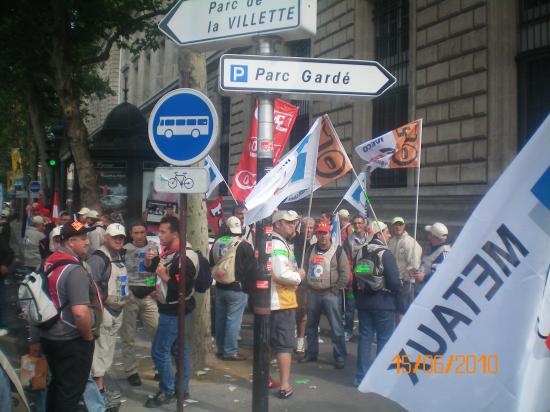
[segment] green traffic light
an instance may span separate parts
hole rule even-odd
[[[55,167],[57,163],[58,162],[54,159],[50,159],[52,160],[49,160],[49,164],[51,167]]]

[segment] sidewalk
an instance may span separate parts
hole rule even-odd
[[[335,370],[332,364],[332,347],[329,336],[323,336],[324,343],[320,344],[319,363],[297,364],[297,356],[293,357],[291,381],[295,391],[291,399],[281,400],[275,397],[275,391],[271,391],[269,402],[269,410],[274,412],[293,411],[313,411],[318,412],[342,410],[347,412],[358,411],[371,411],[390,412],[402,410],[399,406],[379,396],[362,394],[353,385],[357,345],[353,342],[348,343],[348,358],[345,370]],[[186,403],[186,409],[193,411],[210,411],[214,412],[237,411],[252,411],[252,393],[251,389],[252,369],[252,315],[246,315],[243,321],[241,351],[250,359],[243,362],[228,362],[221,361],[210,355],[208,359],[206,373],[199,376],[193,373],[190,385],[191,398],[197,403]],[[150,345],[144,338],[143,330],[140,330],[136,353],[140,361],[140,373],[143,383],[141,387],[131,387],[126,381],[121,360],[121,352],[118,344],[113,368],[107,381],[111,388],[122,391],[124,401],[120,409],[121,412],[130,411],[142,412],[154,410],[143,407],[147,395],[156,393],[159,384],[153,380],[152,362],[150,356]],[[176,407],[175,403],[157,410],[162,411],[175,411]],[[277,368],[272,365],[272,376],[278,380]],[[308,383],[296,384],[296,380]]]

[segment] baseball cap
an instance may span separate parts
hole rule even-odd
[[[10,209],[6,208],[2,209],[1,213],[1,217],[9,217],[10,215]]]
[[[86,207],[83,207],[77,214],[81,215],[85,215],[90,212],[90,209]]]
[[[88,218],[96,219],[100,219],[100,217],[99,213],[95,210],[90,209],[86,214],[85,217]]]
[[[381,232],[382,231],[387,228],[387,226],[384,222],[376,220],[373,221],[369,223],[369,239],[367,240],[371,241],[377,233]]]
[[[126,231],[124,227],[124,226],[119,223],[113,223],[108,226],[106,230],[106,234],[110,235],[112,237],[118,236],[122,235],[122,236],[126,237]]]
[[[397,216],[393,218],[392,223],[393,224],[398,223],[405,224],[405,222],[403,218],[401,217]]]
[[[425,226],[425,230],[428,232],[432,233],[437,238],[442,240],[447,239],[448,234],[448,230],[446,226],[442,223],[438,222],[434,223],[435,224]]]
[[[32,219],[32,223],[45,224],[45,221],[43,217],[41,216],[34,216]]]
[[[96,227],[87,227],[81,223],[77,221],[72,221],[63,225],[60,232],[61,239],[64,240],[69,239],[70,237],[83,235],[91,231],[95,230]]]
[[[272,218],[272,223],[274,223],[280,220],[291,221],[295,221],[299,219],[298,215],[295,211],[291,210],[282,210],[275,212]]]
[[[315,225],[314,232],[325,232],[330,233],[331,229],[331,225],[329,222],[325,221],[321,221]]]
[[[52,238],[57,236],[61,236],[61,230],[62,226],[57,226],[53,228],[51,232],[51,236]]]
[[[239,218],[235,216],[230,216],[225,222],[226,226],[228,227],[231,233],[237,235],[241,235],[242,233],[242,229],[241,222]]]
[[[348,210],[344,209],[340,209],[338,212],[338,214],[340,217],[349,218],[350,214]]]

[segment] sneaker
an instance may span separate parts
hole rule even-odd
[[[7,330],[9,329],[4,328],[0,328],[0,337],[3,336],[7,335],[9,331]]]
[[[334,364],[335,369],[344,369],[345,367],[345,362],[342,360],[336,360]]]
[[[293,395],[293,389],[294,388],[290,387],[286,389],[280,389],[277,394],[277,397],[281,399],[287,399]]]
[[[295,351],[297,353],[304,353],[305,351],[305,338],[297,338],[297,345]]]
[[[344,335],[345,341],[348,342],[352,339],[351,338],[353,335],[347,332],[345,332]]]
[[[234,354],[236,355],[223,355],[221,359],[225,361],[244,361],[248,359],[244,356],[238,353]]]
[[[120,399],[121,397],[121,392],[116,390],[113,391],[109,390],[105,390],[104,393],[106,396],[112,399]]]
[[[298,362],[299,363],[305,363],[316,362],[317,360],[317,356],[307,355],[305,355],[305,356],[299,359]]]
[[[127,377],[127,379],[128,383],[132,386],[141,386],[142,384],[141,378],[140,377],[138,373],[135,373]]]
[[[147,408],[157,408],[163,405],[164,405],[168,404],[172,402],[176,399],[176,395],[174,394],[167,394],[163,392],[159,391],[155,396],[149,396],[144,406]]]

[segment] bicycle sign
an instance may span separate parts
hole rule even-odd
[[[176,89],[161,97],[154,107],[150,115],[148,127],[149,140],[153,149],[160,158],[170,164],[178,166],[189,166],[203,159],[209,152],[216,142],[218,135],[218,118],[215,108],[207,96],[196,90],[190,89]]]
[[[208,171],[204,168],[196,167],[160,167],[155,169],[154,176],[154,188],[156,192],[173,193],[205,193],[208,191],[209,181]]]

